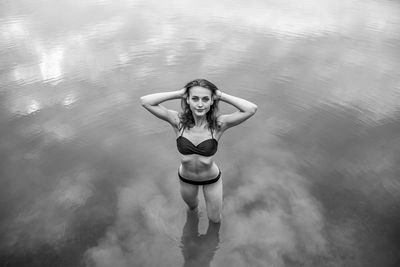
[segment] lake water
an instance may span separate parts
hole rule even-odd
[[[118,267],[133,266],[314,266],[318,267],[355,266],[400,266],[400,5],[399,1],[293,0],[210,1],[77,0],[53,1],[3,0],[0,5],[0,203],[1,217],[0,266],[114,266]],[[205,78],[213,82],[224,92],[250,100],[258,105],[257,114],[241,125],[227,131],[221,140],[216,160],[223,173],[224,193],[223,221],[221,225],[208,224],[202,197],[199,216],[188,213],[179,193],[177,170],[180,160],[171,127],[140,107],[139,97],[149,93],[177,90],[194,78]],[[236,109],[220,102],[220,113],[229,113]],[[179,101],[171,101],[165,106],[179,110]]]

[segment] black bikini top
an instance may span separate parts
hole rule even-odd
[[[196,154],[204,156],[211,156],[215,154],[218,148],[218,142],[213,136],[213,131],[211,131],[212,137],[201,142],[196,146],[190,140],[183,136],[184,128],[183,129],[181,135],[176,139],[178,151],[182,154],[185,155]]]

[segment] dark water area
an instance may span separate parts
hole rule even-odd
[[[239,266],[316,266],[321,267],[352,266],[400,266],[400,3],[396,1],[295,0],[275,1],[217,1],[65,0],[48,1],[4,0],[0,5],[0,266]],[[223,173],[224,195],[223,221],[221,225],[209,224],[201,197],[199,215],[188,213],[180,197],[177,173],[179,157],[172,128],[140,107],[139,99],[143,94],[180,89],[187,82],[196,78],[207,78],[227,93],[247,99],[259,105],[257,114],[241,125],[227,131],[221,139],[216,161]],[[234,111],[233,107],[220,103],[221,114]],[[179,101],[171,101],[165,106],[179,110]]]

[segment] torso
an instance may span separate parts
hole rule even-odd
[[[219,173],[219,169],[217,165],[214,160],[215,155],[209,156],[205,156],[197,154],[193,154],[185,155],[181,154],[181,164],[179,168],[179,173],[184,177],[191,180],[196,181],[200,181],[209,180],[215,178]],[[188,130],[187,128],[179,130],[180,129],[175,129],[177,139],[181,135],[185,138],[191,142],[195,146],[206,140],[213,138],[218,141],[221,135],[218,131],[214,130],[212,135],[208,129],[197,129],[193,127]]]

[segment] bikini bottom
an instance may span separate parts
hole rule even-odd
[[[206,185],[211,184],[216,182],[220,179],[221,175],[221,171],[219,171],[219,173],[217,177],[210,180],[200,181],[196,181],[187,179],[181,176],[178,170],[178,175],[180,180],[186,183],[194,185]]]

